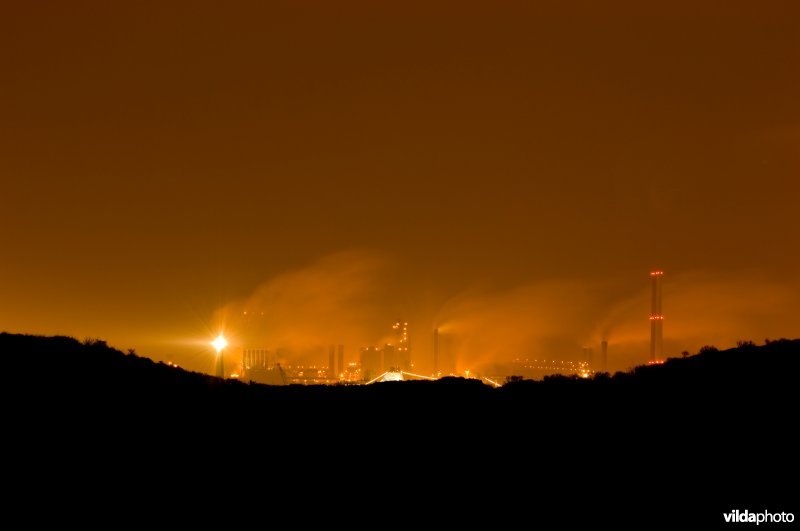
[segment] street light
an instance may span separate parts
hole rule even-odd
[[[215,349],[217,352],[217,360],[216,373],[217,377],[221,378],[225,377],[224,373],[223,354],[224,349],[229,345],[227,341],[221,333],[219,336],[210,343]]]

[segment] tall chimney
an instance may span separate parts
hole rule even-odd
[[[663,358],[663,325],[662,302],[662,290],[661,285],[663,273],[661,270],[651,272],[652,297],[650,318],[651,328],[650,361],[655,362]]]
[[[438,377],[439,373],[439,333],[438,328],[435,328],[434,333],[433,340],[434,344],[433,363],[433,367],[434,365],[433,371],[434,377]]]
[[[336,370],[335,361],[335,353],[336,353],[334,345],[330,345],[329,350],[329,356],[328,375],[330,379],[334,379],[336,376],[335,368]]]
[[[344,346],[340,344],[338,347],[337,373],[337,377],[344,374]]]
[[[220,350],[217,357],[216,364],[216,377],[224,379],[225,377],[224,364],[224,360],[223,358],[224,354],[224,350]]]

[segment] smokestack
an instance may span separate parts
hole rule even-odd
[[[224,363],[223,357],[224,353],[224,350],[220,350],[217,357],[216,368],[216,376],[223,379],[225,378]]]
[[[433,373],[436,378],[439,374],[439,333],[438,328],[435,328],[434,333],[433,340],[434,344],[433,357]]]
[[[650,317],[651,327],[650,361],[654,362],[663,358],[663,325],[662,302],[662,291],[661,284],[663,275],[663,271],[653,271],[651,274],[652,296]]]
[[[337,377],[344,374],[344,346],[340,344],[338,347],[338,356],[337,373]]]
[[[328,374],[329,378],[333,379],[336,377],[335,370],[336,366],[335,365],[335,357],[336,351],[334,345],[330,345],[329,350],[329,357]]]
[[[600,368],[601,372],[607,372],[608,350],[608,341],[604,339],[601,343],[601,366]]]
[[[593,355],[592,348],[588,347],[584,347],[583,350],[583,355],[584,361],[590,369],[592,368],[593,364]]]

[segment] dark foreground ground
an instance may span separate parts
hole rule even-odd
[[[660,365],[593,379],[552,378],[542,382],[516,382],[495,390],[474,380],[448,379],[437,382],[398,382],[356,387],[271,387],[226,381],[177,369],[113,349],[100,342],[82,343],[70,338],[0,334],[0,354],[3,360],[7,479],[26,504],[54,491],[65,504],[64,513],[81,521],[98,506],[131,520],[157,510],[186,527],[193,520],[264,527],[287,521],[292,527],[343,526],[521,527],[528,529],[617,527],[690,529],[747,528],[749,524],[725,524],[722,515],[732,509],[800,513],[798,412],[800,340],[781,340],[724,351],[709,351]]]

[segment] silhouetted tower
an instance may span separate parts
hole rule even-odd
[[[225,379],[224,364],[223,357],[224,349],[219,351],[217,356],[216,371],[216,377]]]
[[[374,346],[360,348],[360,360],[363,380],[368,381],[379,375],[383,372],[383,351]]]
[[[663,325],[662,302],[662,283],[663,271],[651,271],[652,297],[650,318],[651,327],[650,362],[662,359],[663,355]]]
[[[433,337],[433,375],[438,378],[439,372],[439,333],[438,328],[435,327]]]
[[[407,371],[411,369],[410,348],[410,343],[408,329],[408,323],[399,318],[392,326],[395,335],[396,343],[396,354],[397,362],[400,368]]]
[[[340,344],[338,347],[338,354],[337,371],[337,375],[343,375],[344,371],[344,346]]]
[[[604,339],[601,343],[601,349],[600,372],[607,372],[608,363],[607,365],[608,357],[608,341]]]
[[[335,360],[336,353],[336,349],[334,345],[330,345],[329,350],[329,359],[328,372],[328,376],[332,379],[336,377],[336,363],[335,365],[336,359]]]

